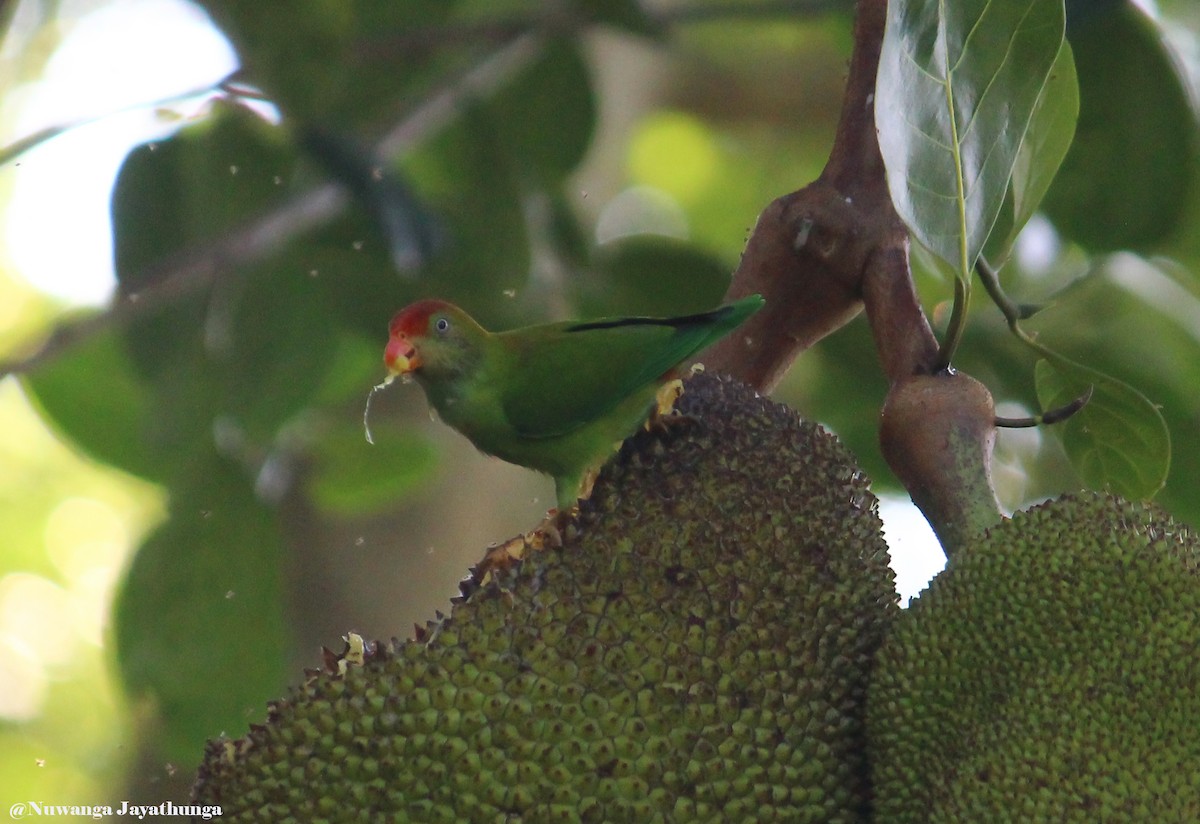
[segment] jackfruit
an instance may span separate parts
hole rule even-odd
[[[360,640],[269,708],[268,719],[242,739],[210,741],[194,792],[196,802],[222,805],[222,821],[619,822],[864,821],[869,803],[863,722],[867,677],[886,624],[899,611],[875,500],[847,452],[832,435],[732,381],[698,374],[676,406],[684,416],[632,437],[603,471],[577,517],[562,530],[562,546],[530,551],[519,563],[498,570],[410,641],[362,645]]]
[[[868,700],[868,731],[877,817],[886,822],[1200,822],[1200,541],[1153,506],[1092,494],[1062,499],[1022,512],[962,548],[927,590],[892,625],[880,653]]]

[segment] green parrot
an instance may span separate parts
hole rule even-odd
[[[669,318],[626,317],[531,326],[493,334],[483,328],[461,309],[441,300],[421,300],[400,311],[391,321],[384,359],[390,378],[412,375],[422,387],[441,420],[467,437],[479,450],[512,463],[544,472],[554,478],[559,512],[565,512],[588,493],[596,472],[624,440],[657,409],[664,413],[678,393],[665,397],[678,380],[683,363],[742,323],[765,303],[755,294],[706,313]]]

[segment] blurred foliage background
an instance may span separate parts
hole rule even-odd
[[[4,7],[3,107],[7,252],[0,270],[0,354],[7,374],[0,386],[0,788],[54,804],[183,799],[204,740],[223,731],[237,735],[347,631],[387,638],[443,608],[484,545],[531,527],[551,504],[550,481],[486,458],[429,417],[421,392],[396,386],[373,397],[371,447],[363,435],[363,401],[380,377],[386,323],[395,310],[420,296],[448,297],[494,328],[564,317],[695,312],[718,303],[760,209],[818,175],[831,146],[851,42],[852,3],[827,0],[485,2],[481,0],[272,4],[151,0],[27,0]],[[1009,295],[1052,305],[1026,325],[1065,354],[1134,385],[1160,406],[1172,433],[1172,472],[1158,500],[1180,519],[1200,524],[1200,201],[1196,82],[1200,74],[1200,12],[1190,0],[1150,3],[1067,2],[1081,101],[1076,139],[1046,202],[1001,274]],[[861,318],[801,357],[775,396],[842,435],[884,496],[904,496],[877,452],[877,414],[887,389]],[[956,364],[988,384],[1006,416],[1036,412],[1032,354],[1011,337],[999,312],[978,298]],[[995,450],[999,492],[1010,510],[1081,485],[1051,432],[1002,431]],[[86,168],[101,175],[105,198],[111,192],[113,297],[97,306],[70,257],[84,242],[105,214],[78,210]],[[918,287],[936,325],[945,322],[954,288],[935,266],[917,266]],[[30,270],[60,260],[53,294],[29,284]],[[45,210],[31,223],[27,179],[57,169],[37,191]],[[125,102],[95,104],[92,82],[126,89]],[[98,125],[133,118],[121,139],[102,138]],[[130,51],[125,75],[102,71]],[[178,79],[189,60],[201,79]]]

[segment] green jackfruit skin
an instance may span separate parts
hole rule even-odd
[[[929,588],[893,624],[880,654],[868,701],[868,726],[878,820],[889,822],[1200,822],[1200,544],[1196,535],[1153,507],[1099,495],[1064,498],[1018,514],[958,552]]]
[[[863,720],[867,677],[886,624],[898,610],[875,500],[849,455],[833,436],[734,382],[701,375],[690,380],[678,408],[689,417],[655,433],[640,432],[605,469],[559,549],[538,550],[455,604],[449,617],[433,622],[414,640],[369,646],[363,663],[337,675],[336,660],[269,708],[268,720],[239,741],[210,741],[194,792],[196,802],[221,804],[224,822],[416,821],[425,822],[864,822],[868,800]]]

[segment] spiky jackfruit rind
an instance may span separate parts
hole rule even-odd
[[[742,821],[847,822],[864,820],[867,799],[862,710],[872,657],[897,604],[875,500],[847,452],[832,436],[741,386],[706,375],[691,380],[678,408],[693,421],[633,437],[603,473],[561,548],[535,551],[454,606],[450,616],[429,624],[415,641],[365,646],[361,667],[334,661],[270,708],[267,721],[240,740],[210,742],[194,798],[223,806],[222,821]]]
[[[889,822],[997,822],[1200,821],[1200,540],[1154,507],[1096,494],[1058,500],[1018,514],[960,551],[924,594],[895,622],[883,646],[869,696],[868,724],[877,816]]]

